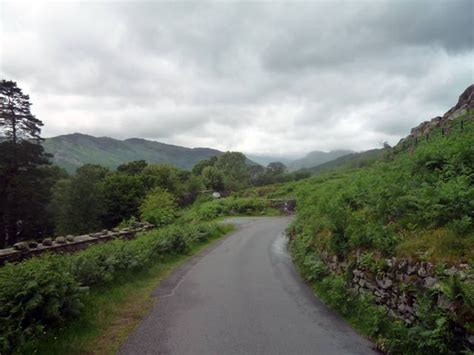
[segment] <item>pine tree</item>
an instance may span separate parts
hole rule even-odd
[[[3,133],[4,137],[16,144],[21,140],[41,140],[40,135],[43,123],[31,113],[31,105],[29,96],[23,93],[21,89],[17,87],[16,83],[12,81],[2,80],[0,83],[0,134]]]
[[[46,176],[40,167],[49,163],[43,148],[40,143],[41,139],[40,134],[43,123],[30,112],[31,105],[28,95],[24,94],[14,81],[1,80],[0,85],[0,232],[0,247],[13,244],[19,239],[40,237],[42,226],[41,221],[44,220],[45,212],[50,193],[43,183]]]

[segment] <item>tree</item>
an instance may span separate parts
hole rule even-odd
[[[175,197],[170,193],[160,188],[156,188],[150,193],[146,197],[143,203],[140,207],[141,217],[142,219],[159,226],[165,225],[170,223],[174,220],[176,216],[177,208]]]
[[[279,162],[272,162],[268,164],[267,169],[268,172],[273,175],[280,175],[285,173],[287,169],[287,168],[283,163]]]
[[[146,167],[142,172],[143,175],[148,177],[146,183],[149,188],[160,187],[172,193],[176,193],[178,191],[180,182],[179,169],[170,165],[164,164],[151,164]]]
[[[40,137],[42,122],[31,113],[29,97],[12,81],[1,80],[0,85],[0,137],[3,141],[0,145],[0,246],[5,246],[13,244],[20,239],[34,238],[41,234],[44,227],[42,223],[45,215],[49,197],[47,184],[42,184],[46,174],[38,168],[49,163],[48,156],[40,144]]]
[[[56,232],[61,234],[66,233],[74,234],[87,233],[103,228],[102,219],[105,213],[103,191],[101,183],[108,173],[107,169],[98,165],[87,164],[77,169],[76,175],[71,178],[69,182],[59,181],[55,189],[54,200],[54,208],[55,220],[57,221]]]
[[[127,220],[133,216],[138,218],[139,212],[139,208],[146,194],[147,190],[141,175],[112,174],[106,177],[102,183],[102,188],[104,199],[104,210],[105,208],[103,219],[105,227],[114,227],[124,220]]]
[[[197,176],[191,175],[185,183],[184,186],[184,190],[182,195],[180,199],[180,206],[185,206],[190,204],[194,202],[203,188],[203,182],[201,177]]]
[[[137,161],[132,161],[118,166],[117,171],[125,174],[132,175],[137,175],[141,173],[147,167],[148,163],[144,160],[139,160]]]
[[[50,188],[44,181],[47,176],[46,172],[39,168],[49,162],[43,153],[43,148],[39,145],[24,141],[15,144],[11,141],[0,143],[0,244],[4,246],[11,245],[22,239],[32,239],[39,238],[44,231],[46,210],[49,202]]]
[[[208,166],[203,169],[202,174],[203,182],[206,188],[208,188],[212,189],[216,191],[222,191],[224,188],[224,177],[221,171],[215,167],[211,166]]]
[[[214,166],[221,171],[224,177],[225,190],[236,191],[240,190],[246,187],[250,184],[250,174],[245,155],[239,152],[226,152],[218,158],[217,162]]]
[[[32,139],[37,141],[41,140],[40,135],[43,123],[32,114],[30,109],[31,105],[28,95],[24,94],[15,82],[3,80],[0,83],[0,132],[2,131],[6,138],[14,143],[16,143],[21,140],[28,140]]]
[[[203,169],[209,166],[215,166],[216,162],[217,163],[218,158],[217,156],[213,156],[208,159],[202,160],[195,164],[192,169],[192,174],[198,176],[202,175],[202,171],[205,170]]]

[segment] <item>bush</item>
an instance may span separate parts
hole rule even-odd
[[[0,349],[0,353],[19,352],[26,340],[31,341],[46,331],[80,312],[81,302],[85,287],[95,287],[114,281],[125,272],[133,272],[145,268],[169,255],[186,253],[193,245],[221,235],[228,229],[224,226],[215,224],[190,224],[185,226],[172,226],[147,232],[132,240],[117,240],[107,243],[93,246],[81,252],[71,255],[51,255],[34,258],[15,265],[10,263],[0,269]]]
[[[176,217],[177,209],[177,205],[174,196],[168,192],[160,188],[156,188],[150,193],[146,197],[144,201],[140,207],[141,218],[157,226],[160,226],[172,223]]]
[[[260,198],[244,198],[231,197],[203,202],[197,204],[182,217],[187,220],[208,221],[224,216],[241,215],[251,215],[249,216],[263,215],[271,211],[268,200]]]
[[[64,321],[67,317],[78,314],[81,308],[80,300],[82,292],[78,280],[70,273],[71,259],[56,255],[33,259],[18,265],[7,264],[0,271],[0,321],[0,352],[5,354],[28,339],[40,334],[47,328]]]

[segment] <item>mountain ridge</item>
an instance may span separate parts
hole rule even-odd
[[[46,152],[53,155],[52,162],[66,169],[69,173],[73,173],[77,168],[85,164],[99,164],[113,169],[120,165],[129,161],[138,160],[145,160],[150,163],[167,163],[185,169],[191,169],[198,161],[223,154],[223,152],[215,149],[202,147],[190,148],[139,138],[130,138],[123,140],[107,137],[96,137],[80,133],[73,133],[49,138],[46,138],[43,144]]]

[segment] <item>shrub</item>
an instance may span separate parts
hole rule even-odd
[[[157,226],[160,226],[172,223],[176,216],[177,210],[177,205],[174,196],[168,192],[160,188],[156,188],[150,193],[146,197],[144,201],[140,207],[141,218]]]
[[[63,321],[68,317],[77,314],[81,308],[80,296],[82,292],[78,281],[70,271],[70,259],[56,255],[33,259],[18,265],[7,264],[0,271],[0,321],[0,353],[7,353],[16,346],[24,343],[27,339],[39,335],[47,328],[55,325]]]
[[[72,255],[49,255],[35,258],[16,264],[8,264],[0,269],[0,331],[0,353],[20,352],[22,346],[26,340],[30,342],[46,331],[80,312],[81,308],[81,300],[85,287],[95,287],[114,281],[125,272],[131,272],[145,268],[169,255],[185,253],[195,244],[223,234],[227,230],[226,226],[214,224],[190,224],[183,226],[172,226],[147,232],[132,240],[117,240],[94,246]]]
[[[222,216],[243,215],[248,215],[252,216],[265,214],[271,211],[268,200],[260,198],[242,198],[230,197],[221,199],[202,202],[197,204],[182,217],[186,220],[208,221]]]

